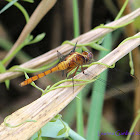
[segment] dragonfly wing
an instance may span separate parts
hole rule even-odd
[[[64,59],[66,57],[58,51],[57,52],[57,53],[58,60],[59,58],[61,63]]]
[[[77,43],[77,41],[74,47],[69,54],[72,54],[70,53],[75,52],[76,47]]]
[[[64,70],[62,70],[62,77],[64,77]]]

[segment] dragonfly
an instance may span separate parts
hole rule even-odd
[[[86,64],[93,60],[93,56],[92,52],[85,51],[81,53],[75,51],[77,43],[77,41],[74,47],[72,51],[71,49],[71,52],[67,55],[66,56],[63,61],[60,58],[60,63],[54,67],[46,71],[32,77],[26,80],[21,83],[20,84],[21,87],[25,86],[33,82],[34,81],[38,80],[38,79],[43,77],[51,73],[59,71],[63,71],[66,70],[66,75],[71,71],[76,68],[75,72],[73,73],[73,77],[74,77],[76,73],[80,66],[81,66],[81,69],[84,74],[84,70],[82,66],[84,64]],[[61,56],[61,53],[57,51],[59,56],[60,54]]]

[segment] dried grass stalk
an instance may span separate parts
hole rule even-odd
[[[38,122],[29,122],[15,128],[12,128],[6,127],[3,122],[0,127],[0,133],[1,139],[13,140],[20,139],[25,140],[29,138],[42,127],[48,122],[58,113],[72,101],[79,92],[84,86],[75,86],[74,89],[74,93],[72,87],[66,88],[62,88],[52,91],[41,97],[32,103],[22,108],[15,112],[8,118],[7,122],[11,124],[12,125],[16,125],[26,120],[35,120]],[[140,38],[136,38],[138,39],[132,39],[127,41],[115,49],[110,53],[109,54],[99,61],[108,65],[112,65],[135,48],[140,45]],[[106,69],[106,67],[102,65],[94,65],[85,70],[85,73],[88,73],[88,75],[84,75],[82,72],[73,78],[80,79],[91,79],[95,77],[100,74],[100,73]],[[62,84],[60,85],[67,85],[72,84],[71,82],[67,82]],[[140,35],[140,31],[139,33],[136,35]]]
[[[44,65],[48,63],[50,63],[56,59],[57,59],[57,50],[64,54],[69,53],[72,48],[73,47],[68,44],[62,46],[60,46],[55,49],[52,50],[44,54],[29,61],[19,66],[29,68],[36,68],[40,66]],[[76,42],[78,39],[78,43],[81,44],[90,42],[96,40],[101,37],[108,33],[113,31],[115,29],[102,28],[98,29],[92,30],[72,40],[72,42]],[[140,8],[133,12],[123,17],[118,20],[112,22],[108,24],[106,24],[106,26],[110,26],[112,27],[116,26],[120,26],[128,22],[129,22],[139,16],[140,16]],[[12,79],[18,77],[18,76],[24,74],[21,72],[5,72],[7,73],[0,74],[0,82],[2,82],[6,80],[7,79]]]

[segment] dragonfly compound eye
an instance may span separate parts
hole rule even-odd
[[[90,51],[88,54],[88,58],[90,62],[93,58],[93,55]]]

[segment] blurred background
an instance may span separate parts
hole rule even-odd
[[[138,103],[140,99],[134,97],[140,92],[135,92],[139,85],[138,81],[138,77],[136,78],[131,77],[130,72],[129,62],[129,58],[130,57],[126,56],[117,63],[115,69],[109,70],[107,86],[104,103],[103,110],[103,116],[116,130],[120,130],[122,132],[130,129],[134,118],[136,115],[140,105],[136,103]],[[71,0],[59,0],[55,5],[31,33],[34,37],[44,32],[46,34],[45,38],[41,41],[37,43],[31,45],[25,46],[22,50],[23,54],[14,58],[8,66],[8,68],[14,65],[19,65],[29,60],[47,52],[53,49],[62,44],[62,42],[66,40],[70,40],[74,38],[73,27],[73,8]],[[122,5],[126,1],[122,0],[79,0],[79,12],[80,30],[80,34],[82,34],[89,31],[95,27],[106,23],[114,20]],[[23,75],[10,81],[10,86],[9,90],[7,90],[4,83],[0,83],[0,122],[2,123],[4,118],[8,115],[20,108],[32,102],[41,96],[41,92],[36,89],[30,85],[22,88],[18,84],[25,79]],[[2,60],[7,53],[9,47],[10,49],[14,43],[17,39],[25,25],[26,24],[25,19],[21,12],[14,5],[0,15],[0,60]],[[131,25],[124,28],[119,29],[112,34],[112,50],[122,41],[127,37],[133,35],[137,31],[139,27],[134,25]],[[44,88],[48,85],[51,85],[57,81],[63,78],[59,72],[56,72],[36,81],[36,83],[39,87]],[[75,118],[76,114],[76,110],[73,110],[73,116],[69,117],[67,114],[75,103],[74,100],[69,106],[64,109],[61,113],[63,115],[62,119],[68,123],[72,129],[76,130]],[[89,92],[84,94],[83,104],[85,133],[86,133],[86,129],[89,107],[91,100],[91,89]],[[19,2],[27,11],[30,16],[38,5],[40,1],[35,0],[34,3],[30,3],[22,1]],[[138,1],[132,0],[128,5],[124,15],[129,13],[133,11],[136,7]],[[90,48],[94,55],[96,61],[98,57],[99,51]],[[0,0],[0,11],[8,2],[4,0]],[[115,138],[105,135],[100,138],[102,140],[111,140]],[[32,74],[29,74],[30,77],[36,74],[36,73]],[[102,126],[101,130],[104,132],[104,128]],[[135,79],[137,84],[134,84]],[[140,139],[135,137],[134,139]],[[140,130],[139,128],[136,130]]]

